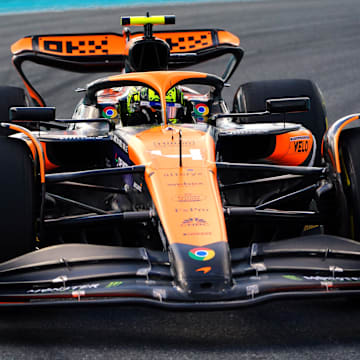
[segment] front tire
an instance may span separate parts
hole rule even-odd
[[[34,249],[35,239],[35,211],[36,207],[35,202],[35,190],[36,186],[33,160],[31,152],[25,142],[19,139],[9,138],[5,136],[0,136],[0,243],[0,262],[22,255]]]
[[[360,161],[359,157],[360,151],[360,128],[352,128],[343,131],[340,136],[339,149],[340,153],[341,167],[342,172],[341,175],[342,184],[347,201],[348,213],[343,221],[348,221],[350,230],[350,236],[355,240],[360,242]]]

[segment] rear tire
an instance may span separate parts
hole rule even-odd
[[[9,86],[0,86],[0,122],[9,122],[9,109],[16,106],[23,107],[28,106],[26,96],[24,91],[22,88]]]
[[[327,123],[326,112],[323,99],[320,91],[316,84],[309,80],[297,79],[288,79],[284,80],[280,80],[258,81],[246,83],[239,87],[235,95],[233,106],[233,112],[259,112],[265,110],[266,100],[274,98],[301,97],[309,97],[311,104],[310,112],[292,113],[286,114],[286,121],[302,125],[312,132],[316,140],[316,151],[315,166],[321,165],[321,144],[323,136],[327,128]],[[283,122],[283,115],[274,114],[270,118],[275,122]],[[259,118],[260,123],[265,118]]]
[[[26,253],[34,249],[35,239],[35,178],[34,167],[31,153],[25,142],[19,139],[9,138],[5,136],[0,136],[0,196],[1,200],[0,205],[0,262],[7,260]]]

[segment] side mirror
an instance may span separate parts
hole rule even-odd
[[[9,117],[10,121],[38,122],[50,122],[55,120],[55,107],[11,107],[9,111]]]
[[[310,110],[310,97],[297,97],[295,98],[288,98],[274,99],[270,99],[266,100],[266,110],[271,113],[283,113],[302,112],[306,112]]]

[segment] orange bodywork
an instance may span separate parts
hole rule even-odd
[[[223,209],[217,182],[217,176],[215,162],[215,145],[212,137],[207,133],[188,128],[175,126],[175,127],[160,126],[149,129],[134,136],[129,142],[128,146],[130,159],[136,164],[146,164],[145,180],[170,244],[178,243],[196,246],[202,246],[214,243],[227,241],[227,237]],[[180,132],[181,130],[182,160],[182,166],[180,167]]]
[[[31,98],[36,100],[40,107],[41,106],[45,106],[44,102],[42,100],[29,84],[24,78],[22,74],[21,73],[19,74],[22,79],[25,86]],[[22,39],[20,40],[24,40],[26,39]]]
[[[144,83],[155,89],[159,94],[163,93],[166,97],[166,92],[178,82],[182,80],[191,79],[201,78],[205,78],[208,74],[198,72],[184,71],[152,71],[154,72],[132,73],[109,76],[108,79],[110,81],[127,80],[132,81],[139,81]]]
[[[45,104],[35,91],[32,89],[26,81],[23,81],[26,88],[31,98],[36,100],[36,101],[41,107],[45,107]]]
[[[240,41],[238,37],[235,35],[227,31],[219,30],[218,33],[218,39],[219,43],[224,44],[230,44],[235,46],[239,46],[240,45]]]
[[[276,144],[275,148],[273,152],[267,159],[274,163],[282,165],[286,165],[297,166],[303,164],[310,154],[312,149],[313,143],[312,133],[308,130],[304,129],[305,130],[292,131],[287,133],[281,134],[276,136]]]
[[[20,39],[13,44],[11,46],[11,50],[12,54],[16,54],[21,52],[24,51],[32,51],[33,49],[32,38],[30,37],[26,37],[21,39]]]

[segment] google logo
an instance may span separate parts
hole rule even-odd
[[[211,249],[205,248],[193,248],[195,249],[191,249],[188,254],[189,254],[190,258],[200,261],[207,261],[213,259],[215,256],[215,251]]]

